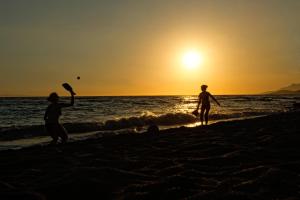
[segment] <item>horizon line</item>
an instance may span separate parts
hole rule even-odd
[[[198,94],[168,94],[164,95],[156,94],[150,95],[152,94],[146,95],[132,95],[128,94],[130,95],[75,95],[75,97],[150,97],[167,96],[198,96]],[[46,97],[49,95],[0,95],[0,98],[8,97],[12,98],[25,97]],[[230,96],[239,95],[243,96],[248,95],[267,95],[269,94],[259,93],[247,93],[249,94],[243,93],[245,94],[214,94],[212,95],[219,96]],[[69,95],[60,95],[60,97],[69,97]]]

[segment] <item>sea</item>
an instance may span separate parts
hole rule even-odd
[[[109,135],[114,135],[132,132],[137,134],[145,132],[150,124],[154,124],[158,125],[160,129],[164,129],[185,126],[191,127],[200,125],[199,118],[191,114],[195,109],[197,104],[198,96],[193,96],[186,95],[182,96],[109,96],[87,97],[76,97],[74,106],[63,109],[60,121],[69,132],[70,142],[96,137],[101,137]],[[45,130],[43,116],[48,103],[45,97],[0,97],[0,150],[17,149],[35,145],[47,145],[51,139],[47,134]],[[227,120],[243,119],[290,111],[294,103],[300,101],[300,96],[288,95],[289,96],[257,95],[216,95],[216,97],[221,104],[221,106],[216,105],[212,100],[211,105],[211,109],[209,117],[209,124]],[[60,101],[65,102],[70,101],[68,97],[62,97]]]

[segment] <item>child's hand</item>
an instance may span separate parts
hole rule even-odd
[[[72,90],[71,89],[70,94],[73,96],[77,94]]]

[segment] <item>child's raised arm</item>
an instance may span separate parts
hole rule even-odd
[[[63,107],[69,107],[74,105],[74,95],[75,94],[71,93],[71,99],[69,104],[67,103],[60,103],[60,106]]]

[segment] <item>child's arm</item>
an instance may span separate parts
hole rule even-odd
[[[214,96],[209,93],[210,97],[220,106],[220,104],[216,99]]]
[[[71,99],[70,106],[73,106],[74,104],[74,93],[71,93]]]
[[[60,106],[63,107],[69,107],[74,105],[74,95],[75,94],[71,93],[71,100],[69,104],[67,103],[60,103]]]
[[[198,111],[201,103],[202,101],[202,95],[200,93],[199,98],[196,110]]]

